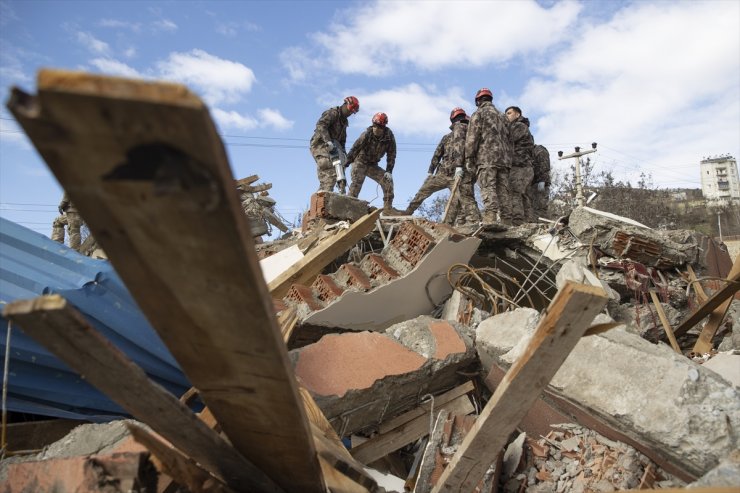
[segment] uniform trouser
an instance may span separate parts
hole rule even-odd
[[[496,212],[498,212],[503,223],[508,224],[511,222],[511,210],[509,192],[509,169],[504,167],[484,167],[477,170],[477,180],[480,187],[483,204],[483,222],[495,222],[496,218]]]
[[[333,191],[336,181],[336,173],[332,164],[329,155],[318,153],[314,154],[312,150],[312,154],[317,165],[317,173],[319,181],[319,191]]]
[[[518,225],[530,220],[532,213],[531,199],[528,195],[528,190],[534,176],[534,169],[530,166],[514,166],[510,169],[509,176],[509,186],[512,215],[512,224]]]
[[[366,177],[370,178],[378,183],[383,191],[383,200],[385,206],[391,206],[394,196],[394,190],[392,181],[386,181],[384,178],[385,172],[378,164],[369,165],[359,162],[352,163],[351,178],[351,183],[348,194],[352,197],[358,197]]]
[[[529,187],[529,193],[532,203],[533,214],[531,220],[536,222],[539,217],[548,217],[549,196],[550,186],[546,185],[543,191],[537,191],[537,184],[535,183]]]
[[[53,227],[51,239],[60,243],[64,243],[65,234],[64,227],[67,227],[69,238],[69,247],[78,251],[81,243],[81,234],[80,232],[82,223],[81,216],[76,212],[68,212],[56,218],[53,223]]]
[[[406,211],[407,214],[413,214],[423,202],[425,200],[433,194],[441,190],[447,189],[452,190],[454,182],[454,176],[449,176],[442,173],[427,176],[424,182],[415,196],[410,202]]]

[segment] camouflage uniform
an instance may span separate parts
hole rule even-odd
[[[346,130],[348,126],[348,118],[342,114],[341,106],[337,106],[324,111],[316,124],[315,131],[310,142],[310,151],[316,162],[318,178],[320,183],[319,191],[332,191],[336,183],[336,174],[330,158],[328,142],[333,142],[340,145],[343,153],[346,145]]]
[[[533,156],[534,140],[529,129],[529,120],[521,116],[509,123],[511,139],[513,147],[512,162],[509,178],[509,187],[512,211],[512,224],[518,225],[528,221],[532,214],[532,206],[528,191],[534,177]]]
[[[393,182],[384,180],[385,172],[392,173],[395,164],[396,154],[396,143],[393,133],[390,128],[384,126],[382,136],[376,137],[373,133],[373,126],[369,126],[354,143],[347,157],[347,164],[352,164],[351,177],[351,184],[349,188],[349,196],[358,197],[366,176],[370,177],[380,185],[383,191],[384,208],[391,208],[394,195]],[[386,155],[386,169],[381,168],[378,164],[383,155]]]
[[[529,188],[529,192],[532,203],[533,213],[532,220],[536,221],[538,217],[547,217],[548,211],[550,184],[550,157],[549,152],[543,145],[535,145],[534,150],[534,178],[532,184]],[[537,184],[540,182],[544,182],[545,186],[544,191],[537,191]]]
[[[51,239],[64,244],[65,234],[65,225],[69,235],[69,247],[75,250],[79,250],[81,243],[81,231],[82,220],[77,210],[69,199],[67,193],[65,192],[59,206],[60,215],[54,221]]]
[[[490,101],[483,101],[471,117],[466,137],[465,148],[465,168],[472,176],[476,176],[480,187],[484,207],[483,216],[483,221],[489,223],[495,222],[497,209],[503,223],[509,224],[511,220],[511,211],[509,195],[509,170],[511,166],[512,148],[508,124],[505,116],[496,109]]]

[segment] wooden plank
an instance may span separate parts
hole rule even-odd
[[[140,426],[126,422],[126,427],[134,439],[148,449],[152,454],[152,460],[159,471],[167,475],[180,485],[195,493],[233,493],[233,491],[210,474],[191,459]],[[167,487],[163,487],[160,476],[160,491],[168,491]]]
[[[432,406],[432,401],[430,400],[423,403],[414,409],[393,418],[380,424],[378,430],[380,434],[386,433],[420,416],[428,416]],[[456,398],[474,391],[475,387],[472,381],[468,381],[440,395],[434,396],[433,407],[438,408],[444,404]]]
[[[689,280],[693,282],[694,289],[697,295],[697,298],[700,303],[704,303],[708,298],[708,296],[704,290],[695,273],[691,265],[687,263],[687,269],[689,276]]]
[[[341,230],[333,237],[323,241],[313,248],[302,259],[269,283],[269,290],[273,297],[280,298],[286,295],[292,284],[310,284],[326,266],[372,231],[381,212],[379,209],[359,219],[347,229]]]
[[[520,422],[572,350],[596,316],[606,304],[608,298],[602,289],[568,282],[558,293],[551,303],[520,358],[511,366],[500,385],[479,416],[472,430],[467,436],[434,488],[432,492],[468,492],[473,490],[504,446],[510,434]]]
[[[678,326],[674,329],[674,333],[677,338],[684,334],[717,308],[724,303],[725,300],[731,299],[740,288],[740,271],[732,275],[728,276],[728,282],[720,289],[711,295],[694,313],[689,316]]]
[[[671,347],[678,353],[682,354],[681,350],[678,344],[670,324],[667,318],[657,294],[654,290],[650,290],[650,295],[661,322],[663,326],[665,332],[670,342]]]
[[[430,419],[428,410],[427,414],[421,415],[389,432],[377,436],[351,449],[350,452],[355,459],[366,464],[373,462],[429,434],[430,430]],[[463,415],[472,413],[475,409],[466,395],[462,395],[434,409],[435,414],[441,411],[448,411],[454,414]]]
[[[730,297],[715,309],[711,313],[708,320],[702,330],[692,350],[695,353],[701,354],[710,352],[713,348],[712,340],[727,314],[734,298]],[[740,255],[738,255],[735,260],[728,276],[729,279],[740,273]]]
[[[134,298],[202,398],[235,448],[286,489],[304,492],[324,491],[320,467],[293,373],[256,255],[248,221],[241,209],[224,146],[203,102],[181,85],[130,80],[79,73],[44,70],[39,73],[37,98],[15,89],[7,105],[72,199]]]
[[[142,369],[132,362],[119,350],[93,328],[77,310],[72,307],[60,295],[48,295],[29,300],[19,300],[5,306],[3,316],[17,324],[29,335],[44,346],[137,419],[145,423],[183,452],[200,463],[209,471],[237,490],[248,489],[270,492],[283,491],[275,483],[252,464],[241,456],[224,440],[195,416],[184,404],[166,390],[150,380]]]

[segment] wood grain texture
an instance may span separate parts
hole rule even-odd
[[[506,443],[509,436],[525,415],[583,335],[595,317],[605,306],[608,298],[602,289],[568,282],[558,293],[551,303],[520,357],[511,367],[478,418],[434,488],[432,492],[470,492],[477,485]]]
[[[320,467],[294,377],[255,253],[248,222],[240,206],[225,149],[205,105],[183,86],[58,71],[40,71],[37,98],[15,89],[7,105],[71,198],[136,301],[238,451],[289,491],[314,492],[324,491]]]
[[[17,324],[29,335],[49,350],[137,419],[145,423],[187,455],[200,463],[209,471],[236,489],[252,489],[268,492],[283,491],[276,484],[234,450],[231,446],[200,420],[184,404],[162,387],[151,381],[142,369],[132,362],[119,350],[93,328],[77,310],[67,304],[66,300],[58,295],[51,295],[28,300],[19,300],[6,305],[2,315]]]
[[[661,322],[663,326],[665,332],[669,340],[671,346],[677,353],[682,354],[671,326],[667,318],[660,301],[655,291],[651,290],[650,295]]]

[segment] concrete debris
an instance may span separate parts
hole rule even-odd
[[[655,452],[666,461],[698,477],[717,464],[719,460],[736,447],[740,425],[740,400],[734,387],[713,372],[697,365],[663,345],[656,346],[641,338],[622,329],[615,329],[605,333],[583,338],[577,345],[551,382],[549,389],[554,393],[588,410],[591,415]],[[477,331],[476,346],[483,364],[489,361],[506,369],[517,359],[531,332],[532,323],[527,311],[518,316],[518,323],[497,323],[496,319],[483,322]],[[646,386],[641,382],[661,382]]]
[[[695,244],[683,245],[675,242],[666,235],[661,234],[631,220],[586,207],[578,207],[571,213],[568,224],[569,228],[581,241],[585,245],[593,245],[608,255],[615,258],[628,258],[648,266],[664,269],[682,266],[689,260],[696,258],[697,248]]]
[[[724,458],[718,465],[696,481],[687,486],[688,490],[700,488],[713,487],[736,487],[740,486],[740,449],[736,449],[730,453],[728,457]]]
[[[446,278],[447,268],[456,263],[467,263],[480,243],[479,239],[462,237],[449,227],[426,222],[404,221],[394,237],[380,254],[372,253],[367,255],[358,263],[353,262],[345,264],[332,274],[319,276],[312,286],[293,285],[285,300],[286,304],[296,306],[300,323],[325,327],[337,327],[348,330],[368,330],[381,331],[395,323],[429,313],[450,295],[452,288]]]
[[[354,222],[369,212],[369,205],[367,201],[345,195],[324,191],[314,193],[311,197],[309,208],[303,217],[302,230],[306,232],[311,230],[322,221],[328,224],[333,224],[340,221],[347,221]]]
[[[702,367],[709,369],[718,374],[728,382],[736,387],[740,387],[740,351],[728,351],[730,352],[719,353],[715,355],[704,363],[703,362]]]
[[[527,438],[524,444],[522,461],[511,472],[504,468],[503,491],[511,493],[522,491],[575,492],[610,492],[620,490],[651,488],[660,480],[662,487],[683,486],[683,482],[663,471],[647,457],[628,445],[610,440],[585,427],[567,424],[555,424],[547,435],[539,438]]]
[[[435,395],[462,382],[457,371],[463,371],[475,362],[475,350],[469,330],[457,323],[437,320],[426,315],[391,326],[384,333],[363,332],[326,335],[317,342],[290,352],[297,376],[310,392],[318,405],[341,436],[375,426],[419,404],[421,397],[426,394]]]
[[[651,342],[657,343],[665,337],[665,331],[657,313],[655,306],[650,303],[641,303],[639,304],[627,303],[619,306],[610,312],[615,321],[624,323],[628,331],[634,333]],[[669,303],[660,303],[671,325],[675,327],[684,317],[682,312],[675,309]]]

